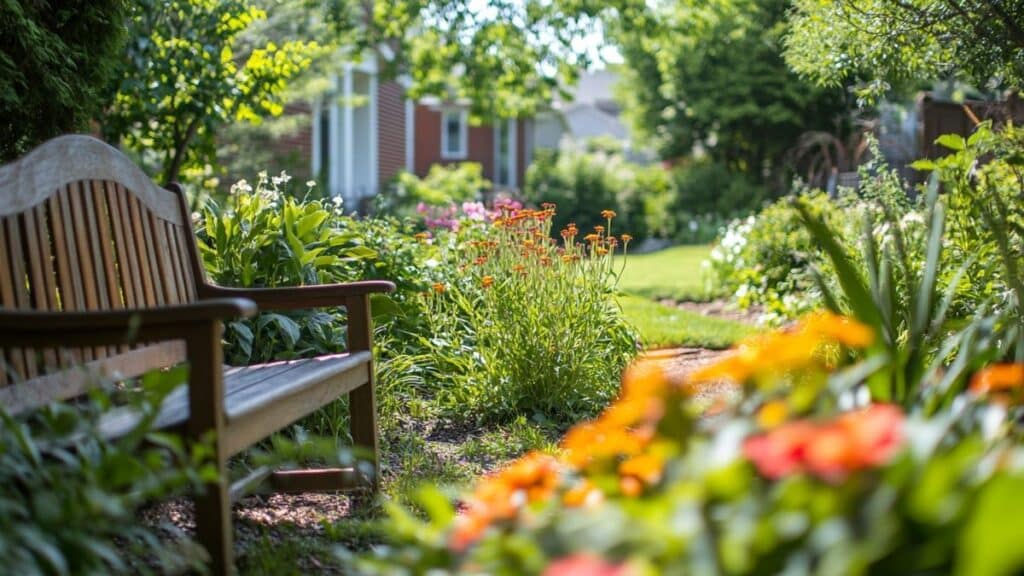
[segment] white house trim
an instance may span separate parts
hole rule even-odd
[[[379,191],[379,175],[378,118],[378,78],[376,74],[369,75],[368,90],[368,97],[369,101],[368,108],[370,128],[369,141],[370,170],[369,179],[370,189],[367,191],[369,195],[376,195]]]
[[[460,108],[443,108],[441,111],[441,158],[447,160],[458,160],[465,159],[468,154],[468,111]],[[459,141],[460,146],[458,150],[449,150],[449,139],[447,122],[449,114],[459,114]]]
[[[415,102],[411,99],[405,99],[405,169],[410,172],[415,172]]]
[[[349,203],[354,200],[354,158],[353,151],[354,131],[353,126],[354,118],[353,95],[353,64],[345,64],[344,70],[342,96],[345,105],[343,113],[344,136],[340,155],[344,163],[343,179],[341,193],[346,202]]]
[[[339,108],[338,99],[336,92],[332,92],[329,110],[328,152],[331,156],[328,160],[328,170],[329,170],[327,187],[328,191],[331,196],[336,196],[340,194],[341,164],[337,161],[339,156],[337,152],[342,140],[340,120],[341,112]],[[337,85],[337,76],[332,77],[332,84]]]
[[[321,132],[322,112],[323,100],[318,97],[313,100],[311,123],[312,138],[311,155],[311,175],[315,178],[319,177],[322,164],[321,153],[321,140],[324,136]]]

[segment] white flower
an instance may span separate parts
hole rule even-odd
[[[243,178],[230,187],[230,192],[232,195],[244,193],[251,193],[253,189],[251,185]]]
[[[291,176],[287,175],[286,171],[282,170],[278,176],[272,178],[272,183],[276,186],[284,185],[288,183],[292,178]]]
[[[335,206],[339,206],[339,207],[343,205],[344,199],[342,196],[334,196],[331,198],[332,204],[333,202]]]
[[[316,184],[317,184],[315,180],[309,180],[305,183],[308,188],[312,188],[316,186]]]

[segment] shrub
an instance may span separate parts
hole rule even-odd
[[[479,163],[463,162],[447,166],[434,164],[430,169],[426,177],[422,179],[407,171],[399,174],[392,190],[393,194],[392,204],[400,213],[418,205],[442,207],[478,200],[481,194],[491,188],[492,183],[483,177],[483,168]]]
[[[734,221],[727,226],[719,242],[712,251],[709,263],[717,291],[730,295],[740,307],[763,306],[768,313],[786,318],[808,311],[816,300],[807,292],[814,287],[811,269],[815,265],[821,265],[825,260],[787,198],[769,205],[757,215]],[[802,198],[808,208],[831,223],[839,221],[843,211],[822,192],[808,192]]]
[[[489,418],[511,421],[517,415],[568,422],[601,409],[614,395],[616,375],[635,352],[635,340],[611,294],[614,275],[612,254],[620,240],[611,235],[613,213],[606,211],[604,224],[583,238],[584,245],[577,245],[578,230],[574,225],[562,230],[563,246],[549,239],[555,210],[550,206],[538,211],[505,208],[493,223],[480,223],[475,229],[462,231],[462,242],[451,256],[458,262],[458,271],[445,282],[436,283],[428,296],[427,313],[436,353],[442,357],[462,353],[471,361],[463,366],[450,393],[460,409]]]
[[[701,160],[675,168],[672,173],[675,202],[672,207],[677,223],[676,238],[686,242],[707,242],[713,240],[720,224],[729,219],[745,216],[758,209],[768,197],[767,189],[749,180],[746,176],[718,163]]]
[[[217,473],[211,468],[197,466],[202,449],[191,454],[177,437],[149,429],[161,396],[184,380],[184,370],[179,370],[151,373],[142,378],[142,389],[150,392],[135,403],[145,416],[128,435],[113,441],[106,439],[99,428],[100,416],[110,406],[111,396],[98,391],[80,405],[53,404],[25,418],[13,418],[0,410],[0,555],[4,561],[3,572],[11,574],[97,574],[146,572],[148,562],[163,574],[188,569],[201,570],[205,555],[200,547],[182,538],[175,542],[162,539],[158,528],[141,524],[136,513],[146,501],[176,493],[187,487],[197,487],[201,479]]]
[[[439,491],[425,488],[420,495],[429,516],[424,521],[393,505],[385,526],[391,544],[359,559],[359,569],[372,575],[418,571],[535,574],[594,573],[637,574],[833,574],[1016,573],[1024,567],[1017,540],[1006,533],[1024,507],[1024,468],[1016,457],[1020,444],[1024,365],[996,366],[956,379],[974,382],[969,393],[960,396],[960,408],[933,419],[884,403],[867,403],[860,392],[871,375],[886,372],[887,357],[873,346],[877,336],[870,327],[825,313],[810,317],[791,331],[759,336],[745,343],[740,352],[678,381],[669,379],[656,364],[638,365],[624,375],[621,397],[595,421],[580,424],[567,434],[557,455],[532,453],[484,479],[462,501],[460,515]],[[693,389],[724,377],[743,385],[740,398],[722,402],[715,417],[699,419]],[[1002,402],[989,401],[992,394],[1009,393]]]

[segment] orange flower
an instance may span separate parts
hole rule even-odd
[[[603,210],[601,213],[602,218],[608,219],[612,219],[613,218],[617,215],[615,211],[611,210]]]
[[[1024,387],[1024,363],[1002,363],[1000,364],[993,364],[975,373],[970,384],[970,391],[976,394],[1006,390]]]
[[[481,278],[481,284],[483,288],[489,288],[494,284],[494,280],[493,276],[486,275]]]
[[[605,229],[604,226],[598,225],[596,226],[594,226],[594,230],[599,234],[603,233]]]
[[[599,242],[601,237],[597,234],[592,233],[585,236],[584,237],[584,241],[595,244]]]
[[[853,348],[865,348],[871,345],[875,338],[875,333],[871,328],[852,319],[827,312],[820,312],[806,317],[801,321],[802,329],[810,334]]]
[[[556,208],[556,204],[550,202],[546,202],[541,204],[541,207],[545,210],[553,210]]]
[[[608,249],[601,247],[597,247],[596,250],[596,254],[599,256],[603,256],[608,254]]]
[[[434,292],[438,294],[443,294],[446,290],[446,285],[442,283],[434,283],[432,286]]]
[[[600,503],[604,497],[602,493],[590,480],[584,479],[564,493],[562,503],[568,507],[589,507]]]
[[[514,271],[524,275],[526,274],[526,270],[525,266],[520,264],[517,264],[512,267],[513,272]]]
[[[621,238],[623,242],[623,243],[627,243],[631,241],[633,238],[631,235],[627,234],[622,234]]]
[[[488,258],[481,256],[479,257],[478,257],[474,260],[474,264],[479,266],[485,264]]]
[[[652,486],[660,481],[663,473],[665,463],[663,458],[653,454],[648,453],[635,456],[624,461],[620,464],[618,470],[620,475],[624,477],[633,477],[639,480],[644,484],[648,486]]]
[[[430,234],[426,232],[421,232],[414,235],[415,239],[422,242],[427,240],[430,238]]]

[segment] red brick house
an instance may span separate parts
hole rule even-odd
[[[486,178],[494,183],[496,189],[516,189],[521,186],[531,155],[531,120],[506,120],[492,125],[470,126],[467,103],[427,100],[415,102],[406,98],[402,81],[380,80],[375,58],[345,65],[343,72],[330,79],[330,88],[322,93],[308,109],[311,119],[306,128],[278,141],[279,153],[296,156],[333,196],[342,196],[349,207],[358,207],[387,187],[394,177],[403,169],[424,177],[433,165],[472,161],[481,164]]]

